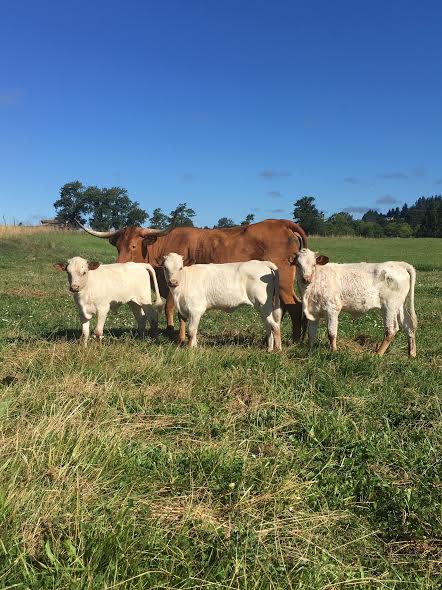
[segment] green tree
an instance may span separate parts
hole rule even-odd
[[[367,221],[359,220],[355,222],[355,229],[357,234],[366,237],[382,237],[384,234],[384,230],[382,226],[378,223],[373,221]]]
[[[347,235],[354,235],[355,232],[354,221],[352,217],[349,213],[345,212],[340,212],[331,215],[325,223],[323,230],[327,235],[334,235],[338,236]]]
[[[234,221],[232,219],[225,217],[223,217],[219,219],[217,223],[214,227],[217,228],[227,228],[234,227],[235,225]]]
[[[295,201],[293,215],[295,221],[301,225],[307,234],[317,234],[321,232],[324,222],[324,213],[318,210],[315,204],[315,198],[311,196],[305,196]]]
[[[129,197],[126,189],[120,187],[104,188],[99,188],[94,186],[86,188],[85,195],[86,200],[90,205],[90,210],[91,214],[90,223],[93,228],[100,230],[106,230],[132,225],[140,225],[144,223],[148,217],[147,212],[140,208],[139,203],[132,201]]]
[[[245,225],[249,225],[253,223],[255,218],[255,215],[251,213],[246,216],[246,218],[242,221],[241,221],[240,225],[244,226]]]
[[[404,238],[408,238],[413,236],[413,230],[409,224],[405,222],[403,222],[399,224],[398,233],[398,237]]]
[[[165,229],[168,225],[168,216],[160,209],[162,208],[155,208],[152,213],[152,215],[150,221],[150,227],[160,229]]]
[[[384,234],[388,237],[398,237],[399,235],[399,229],[401,224],[399,222],[395,221],[390,221],[385,225],[384,230]]]
[[[192,227],[194,226],[192,218],[196,216],[195,210],[187,207],[187,203],[180,203],[170,214],[167,220],[169,225],[173,223],[178,227]]]
[[[126,189],[120,187],[104,188],[93,186],[85,188],[79,180],[64,185],[60,190],[60,198],[53,204],[57,211],[56,217],[59,221],[73,225],[77,219],[82,223],[88,221],[95,229],[104,230],[131,225],[141,225],[148,217],[147,213],[140,207],[139,203],[130,199]]]
[[[75,181],[64,184],[60,191],[60,197],[53,203],[56,210],[56,219],[60,222],[72,225],[76,225],[76,218],[82,223],[86,223],[86,216],[90,210],[90,206],[85,198],[85,189],[80,181]]]
[[[410,208],[409,212],[412,219],[416,220],[415,227],[415,232],[418,237],[442,237],[442,196],[438,196],[428,197],[427,198],[423,197],[419,199],[414,206]]]

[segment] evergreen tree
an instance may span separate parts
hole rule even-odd
[[[187,203],[180,203],[170,214],[168,218],[168,225],[173,224],[177,227],[192,227],[194,226],[192,218],[196,216],[195,210],[187,207]]]
[[[168,216],[159,208],[154,208],[150,221],[150,227],[158,229],[165,229],[168,225]]]
[[[251,213],[246,216],[246,218],[239,224],[243,226],[245,225],[249,225],[253,223],[255,218],[255,215]]]
[[[324,223],[324,213],[318,210],[315,204],[315,198],[311,196],[305,196],[295,201],[293,215],[295,221],[301,225],[307,234],[320,234]]]
[[[421,207],[421,220],[419,225],[416,229],[416,235],[420,237],[442,237],[442,196],[437,196],[435,197],[423,198],[420,203]]]
[[[362,221],[367,222],[374,222],[380,224],[386,222],[386,216],[373,209],[369,209],[362,217]]]

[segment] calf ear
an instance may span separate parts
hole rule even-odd
[[[53,267],[58,270],[61,271],[66,271],[67,265],[67,264],[62,262],[58,262],[58,263],[53,264]]]
[[[319,265],[324,265],[328,263],[329,261],[329,257],[322,255],[320,255],[316,257],[316,264]]]
[[[94,261],[88,261],[88,268],[89,270],[93,270],[97,269],[100,265],[100,262]]]

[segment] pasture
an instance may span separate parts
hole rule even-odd
[[[135,339],[133,315],[126,308],[108,318],[103,345],[92,342],[85,351],[77,342],[81,329],[76,308],[68,292],[66,274],[55,272],[51,263],[77,255],[112,263],[117,253],[109,243],[80,233],[8,231],[0,233],[0,587],[22,589],[254,589],[439,588],[442,583],[442,422],[441,409],[442,239],[366,239],[313,238],[310,245],[336,261],[405,260],[416,266],[417,360],[406,357],[406,337],[401,331],[383,359],[371,354],[382,335],[381,316],[374,313],[354,321],[342,313],[338,337],[338,353],[329,354],[324,325],[318,332],[319,346],[310,354],[306,344],[294,347],[288,342],[289,318],[283,320],[283,352],[269,355],[262,346],[263,328],[255,310],[244,309],[231,314],[208,312],[200,322],[199,349],[179,348],[162,332],[156,342]]]

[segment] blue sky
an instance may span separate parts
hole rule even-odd
[[[78,179],[86,185],[122,186],[150,212],[157,206],[168,212],[183,200],[196,210],[198,225],[212,225],[223,215],[240,222],[248,212],[255,212],[256,218],[291,217],[295,199],[306,194],[316,196],[318,206],[327,214],[348,208],[356,213],[368,207],[388,208],[442,191],[442,43],[440,34],[441,2],[283,1],[123,1],[79,0],[75,2],[4,0],[0,7],[0,218],[36,222],[43,216],[53,216],[53,204],[63,183]]]

